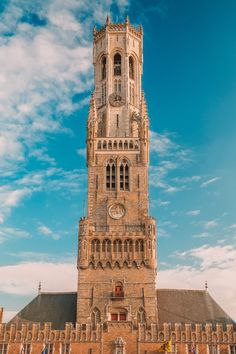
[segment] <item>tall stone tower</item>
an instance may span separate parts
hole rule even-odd
[[[80,220],[79,231],[77,322],[81,324],[90,324],[93,329],[100,323],[105,327],[110,322],[118,323],[125,322],[131,322],[135,327],[140,323],[146,323],[147,327],[152,323],[157,323],[157,310],[155,285],[156,271],[156,251],[155,220],[148,216],[148,174],[149,152],[149,120],[144,95],[141,84],[143,57],[143,36],[142,27],[137,29],[130,25],[128,17],[124,24],[111,24],[108,16],[105,26],[98,31],[94,29],[93,55],[95,88],[91,100],[87,125],[88,204],[88,217]]]

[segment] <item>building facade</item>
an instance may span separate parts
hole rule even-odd
[[[91,99],[87,124],[88,207],[88,216],[81,218],[79,225],[78,260],[78,290],[73,293],[40,293],[7,324],[0,324],[0,354],[32,353],[65,354],[71,353],[82,354],[156,354],[160,352],[185,353],[236,354],[236,340],[235,323],[219,306],[206,290],[194,290],[156,289],[157,267],[156,244],[156,222],[148,213],[149,119],[144,94],[142,90],[143,38],[142,27],[136,28],[129,23],[129,19],[120,24],[111,24],[108,16],[105,26],[98,30],[94,29],[93,57],[95,88]]]

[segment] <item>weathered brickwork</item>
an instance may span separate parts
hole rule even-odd
[[[51,306],[57,314],[54,319],[49,306],[47,307],[48,315],[44,313],[42,322],[39,312],[43,303],[45,308],[52,298],[50,294],[40,294],[7,325],[0,324],[0,354],[41,354],[46,344],[50,354],[158,354],[167,342],[171,347],[171,352],[183,354],[191,353],[206,354],[236,354],[236,335],[233,322],[205,291],[177,291],[173,294],[169,289],[157,292],[156,287],[157,266],[156,247],[156,221],[148,213],[149,120],[145,99],[141,87],[143,52],[143,28],[134,28],[127,18],[124,24],[111,24],[107,17],[106,25],[98,31],[94,28],[94,57],[95,89],[91,99],[87,125],[88,206],[88,216],[81,218],[79,225],[78,258],[78,288],[77,293],[53,295],[55,306]],[[65,297],[68,308],[68,317],[60,307]],[[54,323],[44,319],[53,317]],[[183,296],[189,299],[183,305]],[[35,315],[41,323],[35,323]],[[2,315],[0,310],[0,323]]]

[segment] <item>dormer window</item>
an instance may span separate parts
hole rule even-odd
[[[121,55],[118,53],[116,53],[114,57],[114,76],[121,76]]]

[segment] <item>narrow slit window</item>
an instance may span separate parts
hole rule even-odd
[[[116,53],[114,57],[114,76],[121,76],[121,55],[118,53]]]
[[[116,168],[115,163],[112,159],[111,161],[109,161],[106,167],[106,186],[107,190],[115,190],[116,188]]]

